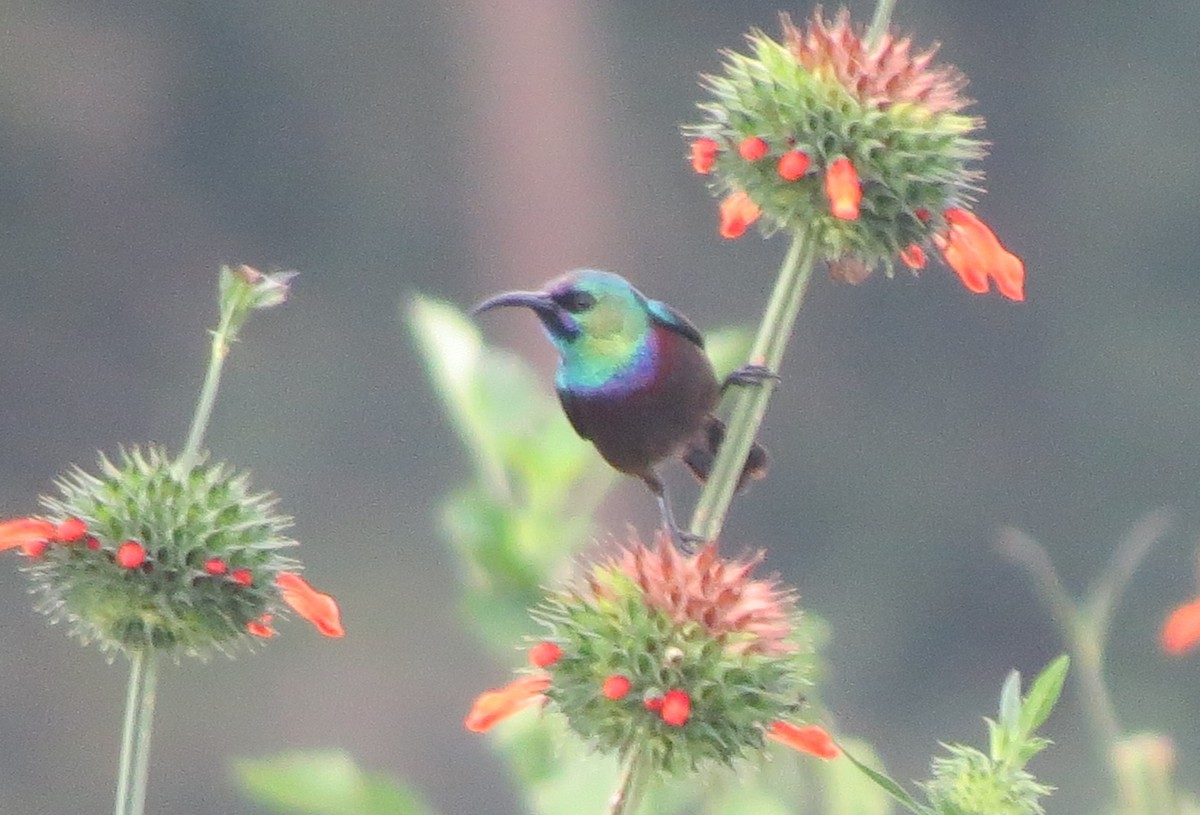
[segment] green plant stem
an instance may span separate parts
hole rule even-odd
[[[692,517],[690,532],[703,540],[716,540],[722,528],[745,462],[765,413],[775,385],[775,380],[765,380],[757,386],[734,386],[730,399],[732,406],[725,437]],[[764,366],[771,371],[778,371],[809,282],[814,264],[813,249],[803,232],[794,233],[751,351],[750,364]]]
[[[646,789],[651,769],[647,754],[641,746],[635,743],[630,745],[623,755],[617,789],[610,798],[606,815],[635,815],[640,805]]]
[[[1122,732],[1103,673],[1106,632],[1098,627],[1098,620],[1068,595],[1045,549],[1033,539],[1016,529],[1006,528],[1001,533],[997,543],[1001,552],[1028,571],[1034,580],[1037,591],[1072,653],[1075,677],[1080,688],[1086,714],[1097,737],[1111,758],[1111,748],[1119,739]],[[1101,585],[1124,585],[1120,576],[1103,581]],[[1117,600],[1113,597],[1102,604],[1108,610]],[[1118,563],[1124,564],[1128,556],[1118,558]],[[1107,610],[1102,624],[1107,625]],[[1132,568],[1122,564],[1122,569]]]
[[[114,813],[118,815],[143,815],[148,775],[149,756],[157,679],[157,658],[151,649],[142,649],[130,654],[131,667],[127,693]]]
[[[880,0],[877,4],[870,24],[865,36],[865,42],[868,47],[873,47],[888,29],[896,0]]]
[[[175,465],[176,473],[181,476],[187,473],[195,463],[204,439],[204,435],[208,426],[217,395],[224,362],[229,352],[229,346],[233,339],[231,326],[233,314],[233,309],[224,309],[218,326],[212,333],[210,359],[185,445]]]

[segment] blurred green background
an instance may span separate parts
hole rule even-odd
[[[0,518],[31,513],[57,471],[125,443],[182,441],[201,376],[220,261],[301,269],[290,304],[252,320],[235,350],[209,436],[211,449],[283,496],[313,582],[340,598],[349,637],[327,642],[299,623],[255,657],[167,667],[161,687],[148,810],[178,814],[256,812],[231,787],[228,759],[304,747],[344,747],[368,768],[407,777],[442,813],[517,813],[517,797],[485,742],[460,727],[471,697],[508,679],[459,623],[455,569],[436,528],[439,497],[467,476],[468,464],[434,397],[398,314],[417,290],[466,305],[505,286],[531,287],[569,267],[616,269],[709,328],[756,320],[785,245],[780,241],[718,239],[714,204],[687,165],[677,125],[694,117],[697,81],[750,26],[778,32],[775,2],[316,2],[309,0],[198,3],[42,0],[0,3]],[[1200,170],[1189,149],[1200,126],[1200,5],[960,0],[904,0],[894,20],[969,74],[993,146],[980,213],[1028,264],[1027,304],[969,295],[947,269],[850,288],[819,277],[804,310],[762,438],[774,454],[774,473],[735,506],[726,545],[756,548],[834,627],[826,699],[844,731],[874,741],[897,779],[922,777],[938,739],[975,741],[1008,668],[1032,674],[1062,648],[1026,579],[993,551],[996,528],[1011,523],[1045,543],[1068,586],[1081,591],[1139,516],[1167,505],[1177,520],[1133,584],[1117,615],[1109,671],[1124,726],[1173,731],[1185,776],[1200,774],[1198,660],[1165,661],[1154,636],[1167,607],[1194,595],[1193,554],[1200,527],[1200,282],[1193,196]],[[31,612],[15,555],[0,570],[0,812],[35,815],[105,811],[114,776],[125,669],[73,644]],[[1059,744],[1034,764],[1039,777],[1060,787],[1052,812],[1090,813],[1105,795],[1073,687],[1045,730]],[[488,337],[532,356],[550,382],[551,352],[526,314],[490,320]],[[651,527],[658,515],[641,486],[630,479],[603,509],[606,528]],[[674,471],[680,500],[695,491]]]

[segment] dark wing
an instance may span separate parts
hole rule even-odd
[[[647,310],[653,322],[684,337],[700,348],[704,348],[704,341],[700,332],[688,318],[662,301],[646,300]]]
[[[589,441],[592,437],[587,415],[583,400],[566,389],[559,388],[557,392],[560,402],[567,417],[577,434],[584,439]]]

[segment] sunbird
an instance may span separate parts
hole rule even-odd
[[[647,297],[617,273],[585,269],[572,271],[548,282],[542,292],[514,291],[495,295],[472,308],[473,316],[498,307],[517,306],[533,310],[560,356],[554,382],[560,402],[575,432],[592,442],[602,457],[616,470],[640,478],[655,495],[663,522],[677,542],[686,547],[697,538],[678,527],[656,465],[678,455],[701,482],[707,478],[725,431],[724,425],[713,413],[726,384],[753,384],[777,376],[763,367],[750,365],[737,370],[719,385],[698,329],[687,317],[667,304]],[[738,487],[765,474],[767,456],[764,449],[755,443],[743,468]]]

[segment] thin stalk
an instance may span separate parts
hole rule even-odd
[[[218,391],[223,365],[229,351],[229,344],[232,339],[231,334],[232,309],[224,309],[218,326],[213,332],[209,362],[185,445],[175,465],[176,474],[181,476],[189,471],[194,464],[200,450],[211,416]]]
[[[155,653],[149,649],[142,649],[130,654],[131,667],[126,701],[114,814],[119,815],[143,815],[146,795],[151,737],[157,679],[157,662]]]
[[[640,806],[646,790],[651,768],[647,754],[641,746],[634,742],[623,754],[621,770],[617,788],[609,800],[605,815],[635,815]]]
[[[715,540],[720,534],[747,457],[766,412],[775,384],[775,380],[766,380],[754,387],[736,386],[729,398],[732,406],[726,434],[692,517],[690,532],[703,540]],[[772,371],[778,371],[810,280],[814,263],[813,248],[802,231],[793,235],[751,351],[750,364],[764,366]]]
[[[868,48],[873,47],[888,29],[896,0],[878,0],[871,22],[865,36],[865,42]]]

